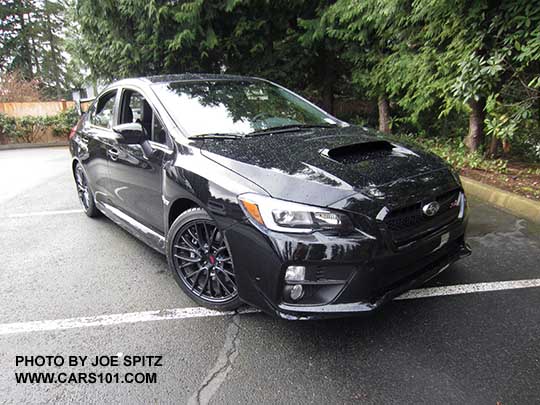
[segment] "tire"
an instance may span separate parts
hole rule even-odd
[[[239,298],[230,249],[226,239],[208,213],[200,208],[192,208],[182,213],[174,222],[169,231],[167,238],[167,258],[169,266],[177,283],[192,300],[205,307],[221,311],[227,311],[237,309],[242,303]]]
[[[96,206],[95,202],[94,195],[89,185],[87,176],[81,164],[77,163],[74,169],[74,174],[75,180],[79,201],[85,213],[89,217],[96,217],[100,215],[100,212]]]

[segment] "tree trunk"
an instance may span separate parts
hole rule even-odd
[[[36,71],[36,75],[39,77],[41,74],[40,68],[40,64],[38,58],[38,53],[36,44],[33,38],[31,36],[30,40],[34,62],[34,64]]]
[[[499,140],[494,136],[492,136],[490,145],[488,157],[492,158],[496,157],[499,143]]]
[[[335,68],[337,62],[332,54],[327,49],[323,43],[319,51],[319,54],[323,63],[318,64],[318,69],[317,76],[319,77],[322,84],[321,93],[323,109],[329,113],[334,115],[334,89],[337,78],[337,74]]]
[[[27,27],[26,21],[26,17],[27,5],[26,1],[20,1],[20,7],[18,14],[20,27],[20,31],[19,35],[23,38],[20,54],[21,54],[21,64],[20,69],[21,73],[26,80],[32,80],[34,77],[32,66],[32,59],[30,39],[30,34]]]
[[[511,149],[511,145],[509,141],[504,139],[502,143],[503,149],[504,154],[508,154],[509,153]]]
[[[331,114],[334,114],[334,93],[332,84],[331,83],[329,84],[325,84],[322,90],[323,106],[324,110]]]
[[[44,2],[45,15],[47,24],[46,23],[46,28],[48,36],[51,55],[51,70],[53,73],[57,100],[60,100],[62,94],[60,64],[61,64],[60,55],[56,45],[56,39],[54,34],[51,20],[48,8],[48,1],[46,0]]]
[[[465,144],[471,152],[475,152],[483,145],[484,138],[485,100],[483,97],[478,100],[472,99],[469,103],[471,110],[469,117],[469,131],[467,136],[465,140]]]
[[[378,105],[379,127],[379,131],[386,133],[390,133],[390,109],[388,99],[384,96],[380,96],[378,100]]]

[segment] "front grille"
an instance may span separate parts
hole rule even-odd
[[[378,282],[378,291],[374,296],[372,303],[376,301],[386,293],[399,288],[429,272],[435,270],[439,270],[447,264],[452,262],[458,258],[463,244],[463,237],[449,242],[443,248],[425,255],[419,255],[416,250],[412,256],[403,257],[402,264],[395,266],[396,258],[390,259],[377,265],[379,277]]]
[[[436,215],[432,217],[426,216],[422,211],[423,205],[434,200],[423,201],[393,210],[386,217],[384,221],[386,228],[390,231],[393,241],[398,244],[404,244],[430,233],[451,222],[458,216],[460,207],[457,203],[459,196],[460,190],[452,190],[436,197],[435,200],[439,203],[440,207]]]

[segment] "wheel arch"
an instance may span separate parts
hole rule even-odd
[[[74,176],[75,172],[75,168],[77,164],[81,164],[81,162],[75,157],[73,157],[72,160],[71,165],[72,173]]]
[[[175,220],[184,212],[192,208],[201,208],[207,210],[199,203],[192,199],[184,197],[180,197],[175,200],[169,204],[167,216],[167,226],[166,230],[168,231]]]

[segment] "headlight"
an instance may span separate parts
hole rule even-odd
[[[269,197],[250,193],[239,195],[238,198],[240,204],[249,219],[257,225],[261,225],[271,230],[283,232],[308,233],[318,230],[332,230],[342,232],[350,232],[353,228],[350,218],[345,214],[322,208],[280,200]]]

